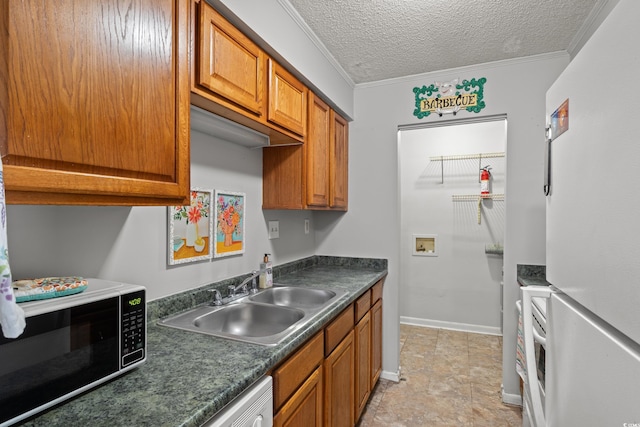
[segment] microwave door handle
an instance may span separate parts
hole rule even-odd
[[[551,292],[548,287],[536,286],[521,287],[522,299],[522,308],[525,360],[527,375],[527,380],[525,386],[528,388],[532,403],[532,410],[536,426],[546,426],[542,403],[541,391],[537,384],[534,343],[534,337],[532,305],[532,296],[549,298]]]

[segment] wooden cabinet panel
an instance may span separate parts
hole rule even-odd
[[[330,354],[341,341],[354,327],[354,317],[353,304],[348,307],[331,322],[325,329],[325,355]]]
[[[259,47],[232,25],[204,1],[200,3],[199,71],[197,78],[199,84],[241,106],[259,116],[264,114],[263,96],[265,92],[264,79],[266,55]]]
[[[275,416],[273,425],[276,427],[288,427],[313,426],[318,427],[322,426],[323,418],[323,401],[322,366],[319,366],[280,410]]]
[[[370,314],[368,311],[355,328],[355,409],[356,419],[359,418],[366,404],[370,394],[371,387],[370,383],[371,373],[371,319]]]
[[[346,210],[348,205],[348,122],[332,110],[331,117],[332,115],[331,124],[332,128],[331,133],[332,137],[330,149],[330,207],[334,209],[341,209]]]
[[[357,299],[354,305],[355,307],[355,322],[358,322],[369,310],[371,306],[371,291],[367,290],[364,294]]]
[[[372,304],[376,302],[382,298],[382,293],[383,289],[384,279],[380,279],[371,289],[371,292],[372,296],[371,300]]]
[[[330,169],[330,151],[329,149],[331,124],[330,115],[331,110],[329,106],[317,97],[312,94],[309,97],[309,106],[308,137],[305,144],[306,156],[306,204],[309,206],[328,207],[329,203],[329,189],[330,183],[328,173]]]
[[[181,0],[139,0],[128,5],[129,11],[124,15],[117,0],[93,1],[69,0],[56,2],[5,0],[0,3],[0,27],[4,29],[0,52],[0,85],[5,88],[0,95],[0,144],[8,203],[67,204],[180,204],[189,199],[189,91],[188,68],[188,4]]]
[[[299,135],[305,136],[307,113],[307,88],[295,77],[276,62],[270,58],[268,60],[269,75],[268,96],[269,101],[268,110],[268,120],[289,130]]]
[[[324,365],[324,381],[323,381],[325,397],[324,402],[324,425],[334,427],[350,427],[354,425],[354,413],[355,409],[354,400],[355,396],[354,392],[354,334],[352,328],[347,335],[334,350],[325,360]]]
[[[371,374],[370,387],[373,388],[379,379],[382,369],[382,328],[383,324],[382,309],[382,300],[378,300],[371,309]]]
[[[324,337],[323,332],[320,332],[299,349],[295,354],[274,371],[273,375],[274,387],[274,408],[278,409],[296,391],[315,368],[321,365],[324,358]]]

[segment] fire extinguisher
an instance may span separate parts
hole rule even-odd
[[[482,197],[488,197],[490,194],[490,180],[491,176],[489,164],[481,169],[480,182],[480,193]]]

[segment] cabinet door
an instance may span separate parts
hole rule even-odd
[[[347,210],[348,204],[348,122],[343,118],[332,110],[332,118],[331,122],[332,126],[331,135],[332,135],[330,157],[330,207],[337,210]]]
[[[257,116],[262,116],[264,112],[263,100],[265,92],[265,69],[266,55],[260,48],[233,26],[216,11],[204,1],[201,1],[199,19],[199,72],[196,78],[198,83],[213,92],[239,105]]]
[[[320,99],[310,92],[309,102],[308,138],[305,144],[306,156],[306,201],[308,206],[315,207],[327,207],[329,204],[329,181],[330,159],[330,151],[329,147],[331,122],[330,121],[330,107]]]
[[[296,392],[279,411],[274,418],[274,427],[284,427],[313,426],[318,427],[322,426],[323,414],[323,407],[322,366],[319,366]]]
[[[269,57],[268,62],[269,73],[268,96],[269,101],[268,106],[268,120],[293,132],[301,136],[305,134],[307,111],[307,88],[296,78],[272,59]]]
[[[354,334],[352,330],[325,360],[324,365],[324,391],[325,395],[324,406],[324,416],[325,426],[337,427],[340,426],[350,427],[354,425],[354,413],[355,409],[354,400],[355,396],[354,387]]]
[[[65,204],[180,204],[189,198],[189,130],[188,17],[187,2],[180,0],[140,0],[128,3],[127,13],[123,13],[121,2],[114,0],[95,1],[71,0],[53,2],[36,0],[3,0],[0,4],[0,25],[3,35],[0,63],[0,127],[0,143],[8,203]]]
[[[355,326],[355,384],[355,408],[356,420],[359,418],[366,404],[370,394],[370,390],[371,366],[370,362],[371,358],[371,321],[370,312],[367,312],[360,322]]]
[[[382,300],[378,300],[371,309],[371,377],[370,386],[372,390],[379,378],[382,370],[382,304]]]

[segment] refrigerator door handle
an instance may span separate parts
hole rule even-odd
[[[532,304],[532,297],[536,297],[549,298],[552,292],[550,288],[546,286],[527,286],[521,288],[522,298],[522,314],[525,360],[527,376],[527,380],[525,386],[528,390],[531,398],[532,408],[532,413],[535,426],[545,426],[545,415],[543,410],[541,392],[538,383],[536,374],[537,370],[535,361],[534,336]],[[546,342],[544,338],[538,335],[541,338]]]
[[[551,160],[551,130],[548,126],[545,131],[546,136],[545,140],[544,159],[544,186],[543,188],[545,196],[549,196],[551,188],[550,164]]]

